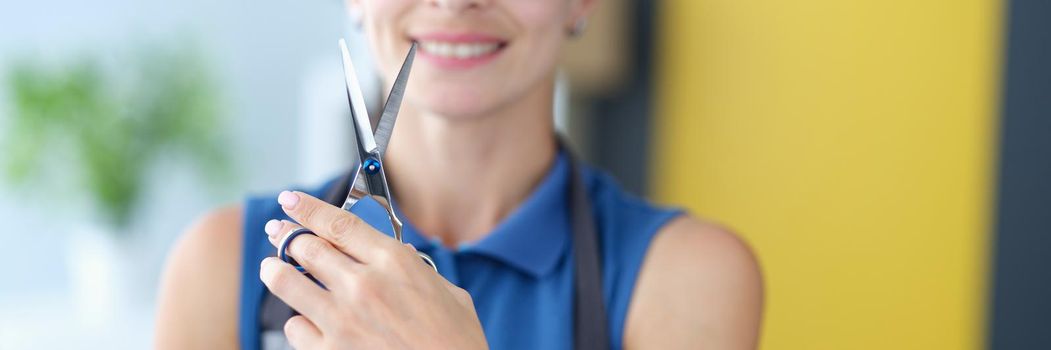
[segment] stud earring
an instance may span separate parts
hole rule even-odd
[[[575,22],[573,26],[568,33],[570,37],[578,37],[582,36],[587,26],[587,18],[581,17]]]

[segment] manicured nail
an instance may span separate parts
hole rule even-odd
[[[278,203],[285,209],[294,209],[298,203],[300,199],[298,195],[292,192],[288,191],[282,191],[278,197]]]
[[[279,228],[281,224],[280,220],[272,219],[265,224],[264,231],[270,236],[274,236]]]

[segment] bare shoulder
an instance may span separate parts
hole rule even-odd
[[[155,346],[160,349],[183,349],[190,348],[233,349],[238,347],[237,324],[242,251],[242,208],[238,206],[227,206],[205,214],[187,228],[169,253],[159,292]]]
[[[762,279],[758,263],[748,244],[727,228],[689,216],[682,216],[665,225],[655,237],[649,248],[637,281],[625,324],[624,346],[632,349],[663,348],[753,349],[757,347],[763,300]]]

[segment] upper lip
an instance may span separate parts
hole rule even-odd
[[[412,39],[418,41],[436,41],[454,43],[502,43],[507,40],[498,36],[479,32],[458,32],[436,31],[409,34]]]

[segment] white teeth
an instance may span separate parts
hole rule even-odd
[[[454,47],[454,55],[457,57],[468,57],[473,56],[472,53],[474,52],[473,48],[469,47],[466,45],[457,45],[455,46]]]
[[[421,50],[436,56],[449,58],[464,59],[476,57],[488,54],[498,49],[499,45],[495,43],[456,43],[433,41],[425,41],[420,43]]]

